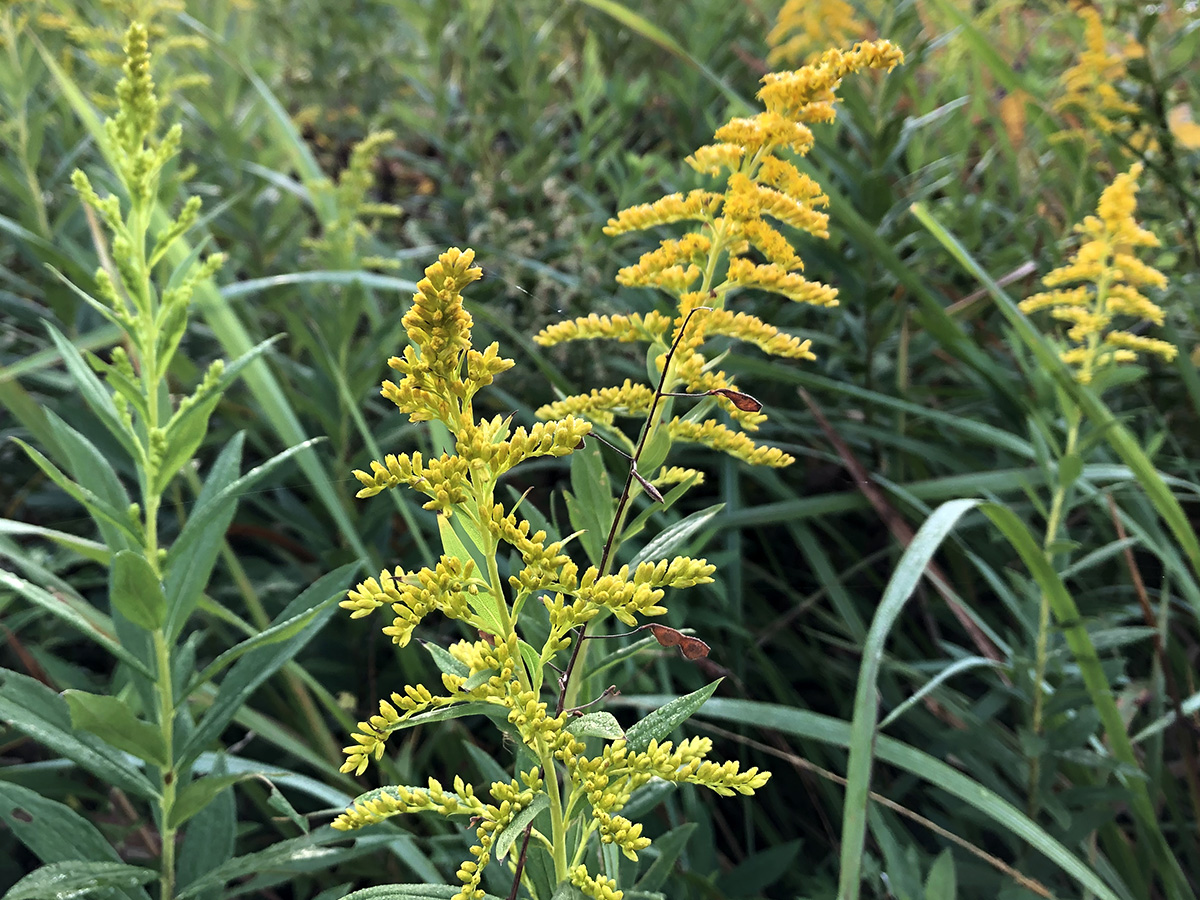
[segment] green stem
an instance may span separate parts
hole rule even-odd
[[[1050,624],[1050,599],[1044,591],[1040,598],[1033,690],[1032,730],[1035,737],[1041,737],[1043,728],[1045,694],[1043,686],[1048,660],[1048,639]],[[1060,477],[1053,495],[1043,542],[1043,551],[1048,562],[1053,560],[1053,549],[1061,524],[1067,491],[1072,487]],[[1037,797],[1040,778],[1040,753],[1035,750],[1030,762],[1028,807],[1031,817],[1036,813],[1038,806]],[[1080,419],[1075,410],[1066,410],[1069,423],[1064,459],[1072,456],[1076,450],[1080,427]]]
[[[607,539],[600,567],[600,577],[610,573],[622,542],[621,536],[629,512],[634,480],[633,472],[642,453],[661,424],[658,415],[658,405],[663,395],[674,391],[676,358],[673,350],[682,337],[681,331],[668,351],[666,366],[651,409],[633,454],[630,471],[619,499],[615,518]],[[585,639],[587,625],[580,629],[575,649],[567,668],[567,676],[557,710],[575,708],[583,679],[570,677],[578,670],[585,670],[589,643]],[[722,219],[720,226],[715,228],[703,279],[699,293],[706,294],[711,293],[718,262],[726,247],[728,226]],[[750,162],[751,168],[757,164],[760,154]],[[685,317],[679,328],[686,328],[688,317]]]
[[[550,801],[549,807],[551,817],[553,854],[557,884],[567,879],[567,859],[566,855],[567,833],[563,802],[558,781],[558,774],[553,754],[540,737],[533,748],[538,758],[543,778]],[[488,578],[496,604],[496,612],[504,631],[503,639],[518,637],[504,594],[503,584],[500,578],[497,561],[499,542],[497,538],[487,556]],[[523,690],[533,693],[533,685],[522,656],[518,653],[515,669]],[[490,491],[487,498],[490,504]]]
[[[156,691],[158,699],[158,722],[164,745],[165,763],[161,770],[160,832],[162,848],[161,855],[160,900],[169,900],[173,897],[175,877],[175,829],[170,823],[176,796],[177,774],[174,769],[173,742],[174,699],[169,645],[162,628],[154,630],[153,639],[156,662]]]

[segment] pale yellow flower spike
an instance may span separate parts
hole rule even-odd
[[[1068,345],[1060,355],[1081,383],[1089,383],[1097,371],[1107,366],[1136,360],[1140,354],[1154,354],[1170,362],[1175,356],[1178,348],[1165,341],[1111,328],[1114,316],[1126,316],[1160,325],[1164,319],[1163,310],[1140,291],[1141,287],[1165,288],[1166,276],[1132,255],[1135,248],[1159,246],[1158,238],[1138,224],[1134,217],[1141,164],[1135,164],[1128,172],[1119,174],[1101,194],[1096,215],[1087,217],[1075,230],[1085,236],[1083,242],[1066,263],[1045,276],[1042,283],[1051,290],[1033,295],[1019,305],[1026,314],[1047,308],[1054,319],[1071,324],[1066,334]]]
[[[835,119],[838,88],[844,76],[868,68],[890,69],[903,62],[903,53],[889,41],[866,41],[846,51],[830,49],[799,70],[767,74],[757,96],[765,108],[757,114],[735,118],[715,130],[714,142],[696,150],[685,162],[698,173],[716,179],[719,187],[674,194],[625,209],[609,220],[604,233],[618,235],[684,222],[691,227],[683,236],[668,238],[617,273],[619,285],[657,288],[675,299],[671,314],[591,316],[545,327],[534,340],[545,347],[571,340],[602,339],[651,343],[661,369],[669,347],[676,345],[663,384],[665,392],[711,396],[743,431],[753,431],[766,417],[751,403],[735,403],[739,389],[705,352],[706,340],[723,336],[751,343],[767,354],[791,359],[814,360],[810,342],[779,331],[751,314],[727,310],[728,300],[748,290],[774,293],[799,303],[828,307],[837,305],[837,289],[803,277],[804,263],[795,245],[795,232],[828,239],[828,198],[819,185],[780,153],[807,154],[815,139],[811,126]],[[619,415],[645,415],[653,404],[653,389],[628,383],[620,387],[601,389],[543,406],[539,416],[581,415],[609,427]],[[702,443],[754,464],[783,466],[795,461],[788,453],[755,444],[748,436],[716,423],[673,420],[665,426],[674,440]],[[863,32],[846,3],[788,2],[783,18],[809,16],[834,29],[819,36],[823,43]]]

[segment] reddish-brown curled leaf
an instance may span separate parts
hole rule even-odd
[[[697,638],[686,635],[676,629],[658,624],[648,624],[648,628],[661,646],[668,647],[678,646],[684,657],[690,660],[695,660],[709,656],[710,647],[705,642]]]
[[[720,388],[707,392],[711,395],[719,395],[731,401],[739,410],[754,413],[761,411],[762,407],[762,403],[750,395],[743,392],[725,388]]]

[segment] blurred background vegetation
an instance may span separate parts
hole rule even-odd
[[[697,450],[674,461],[708,470],[710,478],[654,528],[718,501],[725,505],[691,546],[718,565],[718,580],[671,609],[669,624],[694,628],[714,649],[701,667],[666,654],[630,658],[611,678],[626,697],[685,693],[724,675],[718,698],[759,702],[763,720],[713,711],[703,724],[725,756],[772,769],[776,777],[756,797],[719,802],[682,790],[647,817],[652,837],[691,822],[685,867],[661,888],[668,897],[833,897],[837,884],[843,789],[820,770],[847,770],[839,740],[788,729],[789,710],[851,718],[865,632],[910,535],[940,502],[962,496],[999,499],[1040,534],[1061,438],[1052,384],[978,283],[908,211],[918,202],[1018,299],[1071,250],[1070,232],[1116,173],[1144,160],[1139,217],[1163,242],[1149,261],[1169,275],[1163,336],[1181,348],[1177,360],[1136,369],[1105,396],[1195,516],[1200,452],[1200,314],[1198,29],[1194,4],[1096,3],[1115,100],[1073,88],[1067,74],[1087,50],[1086,17],[1064,2],[861,1],[845,34],[821,32],[840,19],[810,2],[768,62],[780,7],[770,0],[647,3],[463,0],[104,2],[7,2],[0,6],[0,435],[53,447],[49,410],[104,448],[111,439],[85,415],[42,324],[49,319],[80,348],[105,356],[116,333],[48,269],[90,286],[96,264],[95,230],[67,180],[98,157],[77,105],[111,95],[120,37],[132,16],[150,20],[157,36],[155,78],[171,98],[164,118],[184,124],[183,164],[168,176],[205,200],[202,227],[210,246],[228,254],[218,292],[203,296],[171,375],[171,390],[190,389],[210,362],[282,332],[264,366],[226,394],[196,462],[202,471],[235,431],[246,432],[247,466],[307,437],[326,437],[309,464],[285,467],[240,501],[207,601],[199,657],[209,658],[341,562],[426,564],[437,539],[432,517],[402,497],[358,504],[349,471],[380,455],[431,443],[377,394],[417,275],[447,245],[475,247],[486,277],[472,295],[479,331],[519,362],[487,396],[526,423],[543,402],[644,371],[644,361],[600,346],[572,354],[538,350],[529,336],[561,316],[650,309],[654,299],[612,281],[646,246],[635,237],[607,239],[600,230],[616,209],[696,185],[681,161],[723,122],[752,108],[760,76],[832,44],[885,36],[906,50],[904,68],[844,85],[838,123],[820,131],[808,164],[831,198],[831,240],[800,243],[807,276],[839,287],[841,307],[819,311],[762,296],[756,314],[813,342],[818,362],[793,367],[734,346],[726,366],[772,413],[762,435],[799,459],[789,470],[752,470]],[[1050,634],[1050,728],[1030,731],[1038,595],[1007,542],[972,516],[943,545],[937,558],[946,591],[924,582],[891,634],[878,683],[882,717],[936,679],[883,733],[947,762],[1026,813],[1133,898],[1155,890],[1134,876],[1138,837],[1075,662],[1056,630]],[[1128,727],[1136,745],[1167,839],[1185,871],[1200,872],[1196,811],[1183,784],[1194,775],[1198,583],[1133,477],[1100,440],[1089,455],[1067,522],[1069,582]],[[352,795],[374,784],[336,774],[343,736],[384,687],[431,677],[433,665],[417,653],[395,653],[374,627],[336,615],[281,677],[255,693],[224,737],[235,755],[278,765],[291,806],[323,825],[333,805],[321,785]],[[917,898],[1078,895],[1074,881],[1017,835],[903,767],[877,762],[871,787],[895,805],[873,805],[864,865],[867,896]],[[95,539],[93,525],[10,441],[0,441],[0,564],[52,590],[104,601],[106,569],[49,531]],[[333,898],[351,886],[454,875],[464,839],[439,820],[406,823],[416,843],[349,843],[319,864],[263,864],[226,892]],[[65,802],[92,819],[131,862],[152,857],[127,801],[15,732],[0,732],[0,777]],[[109,660],[0,587],[0,663],[54,687],[99,690],[114,677]],[[445,771],[490,777],[489,755],[505,752],[466,719],[413,731],[384,768],[389,782],[416,783]],[[268,788],[252,781],[237,791],[238,855],[302,834]],[[0,889],[36,865],[28,851],[0,830]],[[195,500],[184,479],[166,509],[165,530],[177,531]],[[533,470],[542,506],[567,473],[551,462]],[[1041,783],[1028,784],[1032,757],[1043,759]],[[1162,729],[1177,702],[1184,720]]]

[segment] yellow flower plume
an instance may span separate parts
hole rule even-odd
[[[1139,106],[1123,98],[1117,86],[1126,75],[1126,63],[1144,52],[1139,44],[1131,40],[1122,50],[1110,51],[1100,11],[1090,6],[1083,6],[1077,11],[1084,24],[1084,48],[1075,64],[1064,73],[1062,80],[1064,93],[1054,104],[1054,111],[1069,114],[1077,124],[1055,135],[1056,140],[1080,139],[1089,147],[1096,145],[1098,135],[1129,135],[1134,127],[1128,117],[1139,110]]]
[[[837,88],[845,75],[869,68],[890,69],[903,62],[903,53],[888,41],[861,42],[848,51],[830,50],[799,70],[767,74],[757,95],[765,109],[754,116],[734,118],[716,131],[713,142],[696,150],[686,161],[698,173],[720,180],[719,189],[698,189],[627,208],[608,221],[605,234],[616,235],[684,222],[692,226],[682,237],[667,239],[617,274],[618,284],[658,288],[675,298],[674,310],[640,315],[589,316],[547,326],[534,339],[545,347],[573,340],[604,339],[652,344],[661,368],[669,347],[676,346],[663,382],[664,393],[683,391],[712,397],[743,430],[755,430],[766,417],[751,403],[735,403],[739,392],[731,377],[717,368],[702,348],[707,338],[731,338],[753,344],[768,355],[812,361],[811,342],[789,335],[748,313],[726,310],[726,300],[744,290],[772,292],[802,304],[836,306],[837,289],[803,277],[803,262],[786,230],[805,232],[817,238],[828,238],[827,197],[818,184],[780,154],[786,150],[804,156],[814,143],[811,125],[834,120]],[[645,416],[653,404],[653,388],[630,383],[564,399],[537,410],[540,417],[582,415],[608,427],[617,415]],[[715,422],[675,418],[665,424],[674,440],[701,443],[755,464],[786,466],[795,459],[777,449],[759,446],[743,434]]]
[[[856,18],[853,6],[843,0],[785,0],[777,16],[775,25],[767,35],[767,44],[771,48],[766,61],[771,65],[795,63],[800,61],[809,62],[820,56],[820,48],[847,44],[865,35],[868,27]]]
[[[1109,365],[1135,361],[1139,354],[1153,354],[1169,361],[1175,357],[1178,348],[1167,342],[1111,327],[1115,316],[1125,316],[1162,325],[1165,312],[1140,291],[1140,287],[1165,288],[1166,276],[1132,255],[1137,247],[1158,247],[1159,240],[1135,221],[1137,181],[1143,167],[1136,163],[1128,172],[1118,175],[1102,193],[1096,216],[1088,216],[1074,229],[1086,238],[1067,262],[1044,277],[1043,284],[1051,290],[1030,296],[1019,305],[1026,314],[1049,308],[1052,317],[1071,325],[1066,333],[1068,345],[1061,355],[1081,383],[1089,383],[1097,371]]]

